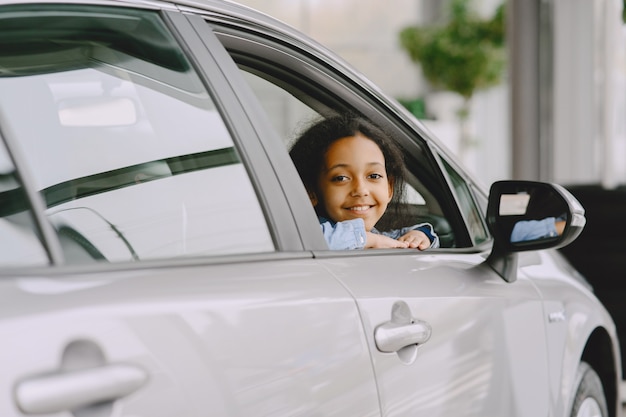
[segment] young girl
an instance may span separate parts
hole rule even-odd
[[[396,204],[402,197],[404,186],[404,166],[402,154],[393,141],[386,136],[382,130],[360,117],[349,115],[344,115],[323,120],[307,129],[291,148],[290,155],[298,171],[318,215],[323,232],[330,249],[395,248],[416,248],[421,250],[439,246],[439,240],[431,225],[426,223],[380,233],[375,226],[395,197]]]

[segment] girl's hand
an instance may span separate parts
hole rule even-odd
[[[431,244],[429,239],[426,234],[421,231],[417,230],[412,230],[407,233],[399,238],[399,241],[407,243],[409,248],[416,248],[420,250],[424,250],[429,248]]]
[[[397,240],[383,235],[375,234],[370,232],[366,232],[367,241],[366,241],[365,248],[408,248],[410,247],[408,242]]]

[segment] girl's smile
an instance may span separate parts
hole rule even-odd
[[[368,210],[371,206],[357,206],[355,207],[348,207],[349,210],[355,211],[359,212]]]

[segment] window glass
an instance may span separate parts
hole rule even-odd
[[[43,265],[48,263],[48,257],[38,237],[32,214],[29,208],[27,197],[15,171],[14,166],[10,159],[2,142],[0,142],[0,248],[0,266],[5,267],[14,266]]]
[[[97,260],[124,261],[174,257],[272,251],[274,246],[254,190],[229,133],[209,94],[157,14],[153,12],[121,8],[40,5],[37,9],[22,13],[19,6],[0,8],[0,49],[5,48],[0,56],[0,121],[3,131],[19,144],[48,207],[47,216],[61,236],[73,239]],[[68,261],[80,261],[69,253]]]
[[[425,206],[426,202],[423,196],[414,188],[407,183],[405,183],[405,194],[406,202],[413,205],[420,206]]]
[[[468,185],[461,175],[459,174],[442,158],[443,163],[452,183],[462,213],[465,218],[468,225],[470,234],[474,243],[478,244],[488,239],[488,232],[482,219],[483,217],[481,210],[477,207],[475,203]]]
[[[488,203],[488,199],[486,195],[479,189],[474,185],[473,184],[470,188],[474,196],[479,207],[481,212],[485,215],[486,215]]]
[[[242,73],[263,107],[270,121],[275,129],[279,134],[285,144],[289,144],[309,121],[317,119],[321,115],[285,90],[277,85],[266,80],[250,72],[244,70]]]

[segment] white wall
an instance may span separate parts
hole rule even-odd
[[[626,183],[626,142],[625,131],[626,71],[624,63],[624,50],[625,46],[624,26],[621,20],[621,0],[554,0],[554,154],[554,181],[564,183],[600,183],[609,188]]]
[[[417,95],[423,87],[419,72],[406,53],[399,48],[398,33],[401,28],[415,23],[419,19],[421,0],[395,0],[388,2],[371,0],[237,0],[237,2],[251,7],[277,18],[303,32],[335,52],[351,64],[391,96],[396,97]]]

